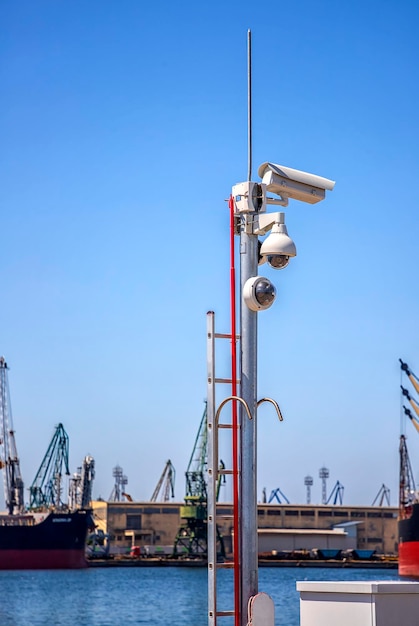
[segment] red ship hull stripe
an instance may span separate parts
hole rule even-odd
[[[3,548],[0,552],[0,570],[31,569],[79,569],[87,567],[87,562],[85,558],[84,550],[72,550],[66,549],[62,550],[58,549],[54,550],[23,550],[13,549],[9,550]]]
[[[400,542],[398,547],[399,553],[399,562],[398,571],[400,576],[419,578],[419,541]]]

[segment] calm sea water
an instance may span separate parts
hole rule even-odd
[[[118,626],[133,625],[160,626],[207,626],[207,568],[158,567],[142,568],[96,568],[72,571],[40,571],[0,572],[0,626]],[[397,570],[362,570],[301,568],[260,568],[259,573],[259,590],[270,594],[276,605],[276,626],[299,626],[299,596],[296,590],[296,580],[398,580]],[[219,573],[219,609],[232,609],[232,573],[222,569]],[[230,626],[234,622],[229,618],[219,618],[221,626]]]

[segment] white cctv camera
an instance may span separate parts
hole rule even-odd
[[[259,251],[260,260],[258,264],[262,264],[267,261],[274,269],[283,269],[288,265],[290,258],[295,257],[297,254],[295,243],[289,236],[284,220],[286,214],[282,213],[268,213],[259,217],[259,226],[255,233],[260,234],[265,234],[270,228],[271,232],[261,244]]]
[[[276,297],[276,289],[269,279],[261,276],[256,276],[248,279],[243,286],[243,298],[249,309],[256,312],[268,309],[273,303]]]
[[[269,192],[275,193],[284,199],[290,198],[313,204],[318,202],[324,199],[327,190],[332,191],[336,182],[325,178],[305,172],[269,162],[265,162],[258,168],[258,173]],[[271,200],[267,197],[267,204]],[[278,202],[272,199],[273,204]]]
[[[234,202],[234,213],[247,213],[262,212],[266,211],[266,185],[254,182],[246,181],[233,186],[232,190],[232,194]]]

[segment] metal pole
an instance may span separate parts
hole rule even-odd
[[[241,612],[242,626],[247,626],[247,607],[249,598],[258,592],[257,506],[256,477],[256,420],[257,398],[257,313],[249,309],[243,301],[243,286],[247,279],[258,274],[258,237],[246,231],[247,220],[252,220],[254,214],[248,214],[242,226],[240,238],[241,295],[240,299],[241,309],[241,355],[240,366],[241,396],[248,406],[253,419],[246,419],[241,407],[241,440],[240,445],[241,467],[241,491],[240,504],[241,538],[240,556],[241,568]]]
[[[258,592],[257,510],[256,459],[257,454],[256,443],[257,379],[257,313],[249,309],[243,301],[243,287],[248,278],[256,276],[258,272],[258,238],[252,232],[252,225],[254,214],[246,214],[241,224],[240,239],[240,319],[241,349],[240,368],[241,396],[248,406],[253,419],[246,419],[241,406],[241,427],[240,450],[241,468],[240,503],[239,508],[241,524],[240,545],[240,562],[241,566],[240,577],[241,617],[242,626],[247,626],[248,599]],[[251,30],[248,35],[248,180],[251,181],[252,169],[252,128],[251,105]]]

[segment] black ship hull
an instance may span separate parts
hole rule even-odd
[[[413,504],[411,507],[411,514],[405,519],[399,520],[398,525],[399,543],[398,547],[399,555],[399,575],[414,578],[419,578],[419,504]]]
[[[88,529],[92,526],[92,520],[90,512],[85,510],[80,510],[70,513],[56,513],[13,515],[0,515],[0,570],[33,569],[78,569],[87,567],[87,562],[85,556],[85,546]]]

